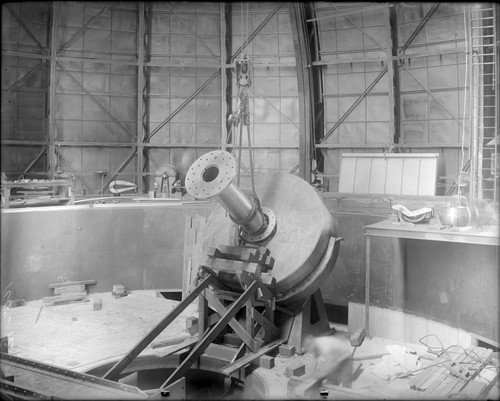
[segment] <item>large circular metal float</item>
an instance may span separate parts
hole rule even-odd
[[[276,279],[275,293],[277,302],[283,305],[291,305],[306,299],[316,291],[331,272],[335,263],[339,249],[336,224],[313,187],[299,177],[289,174],[272,174],[255,176],[255,194],[241,190],[234,182],[236,174],[236,161],[230,153],[220,150],[207,153],[195,161],[187,173],[185,185],[188,193],[198,199],[206,199],[215,198],[219,204],[209,216],[205,230],[204,246],[257,244],[268,248],[275,261],[271,273]]]

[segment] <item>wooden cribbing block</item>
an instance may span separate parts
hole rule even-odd
[[[64,294],[52,297],[44,297],[43,300],[44,305],[48,306],[56,304],[69,302],[81,300],[85,299],[87,296],[87,291],[83,291],[85,292]]]
[[[226,246],[220,245],[216,247],[208,247],[207,255],[211,257],[229,259],[239,261],[254,262],[258,262],[261,260],[261,256],[260,251],[256,248],[250,248],[235,246]]]
[[[250,272],[259,272],[260,275],[261,267],[257,263],[245,262],[233,260],[217,258],[209,258],[203,262],[201,266],[207,267],[215,271],[223,272],[227,273],[236,274],[244,269]]]
[[[54,288],[54,294],[57,295],[72,293],[84,292],[85,290],[85,285],[72,285],[70,286],[66,286]]]
[[[187,317],[186,320],[186,330],[188,330],[194,325],[198,323],[198,318],[196,317]]]
[[[322,380],[314,379],[307,379],[303,381],[294,389],[294,395],[303,398],[308,397],[319,394],[319,391]]]
[[[81,281],[66,282],[60,283],[49,284],[49,288],[56,288],[69,286],[76,285],[91,285],[96,284],[96,280],[83,280]]]
[[[284,357],[288,357],[286,358],[292,357],[295,353],[295,346],[286,344],[284,344],[279,346],[279,354]]]
[[[259,358],[259,366],[263,368],[270,369],[274,368],[275,364],[275,358],[271,356],[267,355],[264,355]]]
[[[269,269],[272,269],[274,266],[275,260],[274,258],[270,256],[266,256],[265,260],[263,264]]]
[[[305,364],[301,362],[296,362],[298,363],[295,363],[290,366],[286,367],[286,376],[289,378],[294,376],[299,377],[304,375],[305,373]]]
[[[192,336],[198,333],[199,327],[198,322],[198,318],[192,318],[193,322],[192,326],[188,327],[187,326],[188,324],[186,320],[186,329],[189,333]],[[220,319],[220,315],[216,313],[214,313],[209,316],[208,321],[208,326],[210,327],[214,324]],[[194,323],[194,319],[196,320]]]
[[[223,359],[229,362],[233,360],[237,351],[238,350],[233,347],[225,346],[220,344],[212,343],[207,346],[204,352],[205,355],[210,355],[215,356],[220,359]]]
[[[93,304],[93,309],[94,311],[98,311],[102,309],[102,299],[100,298],[95,298]]]
[[[357,330],[352,334],[350,336],[350,342],[351,346],[356,347],[360,346],[363,342],[365,337],[365,329],[363,328],[361,328]]]
[[[260,279],[263,284],[268,287],[274,287],[276,284],[276,278],[271,275],[267,273],[263,273],[260,275]]]
[[[224,344],[226,344],[232,346],[238,347],[242,344],[243,340],[237,335],[234,333],[226,333],[224,336]]]

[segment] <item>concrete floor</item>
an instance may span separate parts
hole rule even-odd
[[[152,289],[143,291],[133,291],[126,297],[116,299],[109,293],[90,294],[88,302],[46,307],[41,300],[29,302],[23,306],[14,308],[2,308],[1,325],[1,337],[9,336],[9,353],[15,355],[66,368],[81,372],[85,372],[96,366],[118,359],[140,340],[157,322],[176,306],[178,302],[158,297]],[[357,376],[351,388],[361,390],[367,390],[377,398],[407,399],[426,398],[425,393],[409,390],[409,377],[388,381],[377,376],[380,358],[355,362],[355,368],[361,363]],[[277,355],[274,369],[258,368],[253,372],[263,380],[267,399],[287,399],[287,387],[288,379],[285,374],[286,367],[301,360],[306,366],[306,374],[310,372],[313,361],[311,353],[287,358]],[[193,302],[155,341],[160,341],[188,335],[185,326],[186,317],[197,317],[197,303]],[[379,338],[367,338],[354,354],[357,358],[386,353],[386,345],[403,344]],[[152,349],[148,346],[141,355],[163,355],[170,347]],[[348,342],[348,334],[343,330],[347,327],[337,325],[336,337]],[[95,298],[102,298],[102,310],[93,311],[93,302]],[[422,345],[405,345],[424,355],[427,351]]]

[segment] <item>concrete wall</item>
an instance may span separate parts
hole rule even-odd
[[[207,215],[209,206],[135,206],[95,205],[94,207],[78,206],[1,210],[1,287],[3,296],[6,287],[10,285],[11,299],[21,298],[32,300],[53,294],[48,285],[65,279],[71,281],[95,279],[97,284],[87,288],[92,292],[111,291],[113,284],[123,284],[128,289],[182,288],[182,282],[185,218],[194,214]]]
[[[1,216],[1,282],[2,296],[7,285],[12,292],[11,299],[22,297],[29,300],[51,295],[48,285],[63,279],[72,280],[97,279],[97,285],[88,287],[93,292],[111,291],[112,284],[123,284],[129,289],[182,288],[185,218],[196,214],[207,216],[212,206],[96,205],[92,207],[84,206],[34,208],[3,210]],[[371,305],[399,310],[452,325],[491,339],[498,338],[498,250],[494,247],[411,240],[397,242],[384,238],[373,238],[371,264]],[[349,302],[365,303],[365,242],[363,227],[387,218],[392,212],[389,198],[371,199],[339,199],[327,194],[325,202],[331,213],[339,221],[340,236],[344,236],[336,266],[322,287],[323,297],[328,304],[344,306]],[[430,202],[436,206],[447,203],[448,198],[433,198],[424,202],[404,201],[411,210]]]

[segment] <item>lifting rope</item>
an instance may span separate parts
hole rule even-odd
[[[255,194],[253,152],[250,131],[250,124],[249,101],[248,96],[249,88],[252,82],[251,77],[252,72],[251,63],[245,52],[249,35],[249,4],[247,1],[246,6],[246,18],[244,18],[243,11],[243,2],[241,5],[241,35],[244,45],[241,53],[235,60],[235,72],[237,91],[237,100],[235,112],[229,116],[228,121],[231,126],[226,141],[226,143],[233,133],[233,128],[239,128],[239,134],[232,153],[236,158],[238,163],[237,172],[237,185],[240,185],[241,168],[250,174],[252,190]],[[247,143],[249,155],[250,172],[242,165],[243,126],[246,126],[247,136]],[[243,33],[243,25],[245,25],[245,33]],[[233,154],[237,151],[238,155]],[[245,24],[242,23],[245,19]]]

